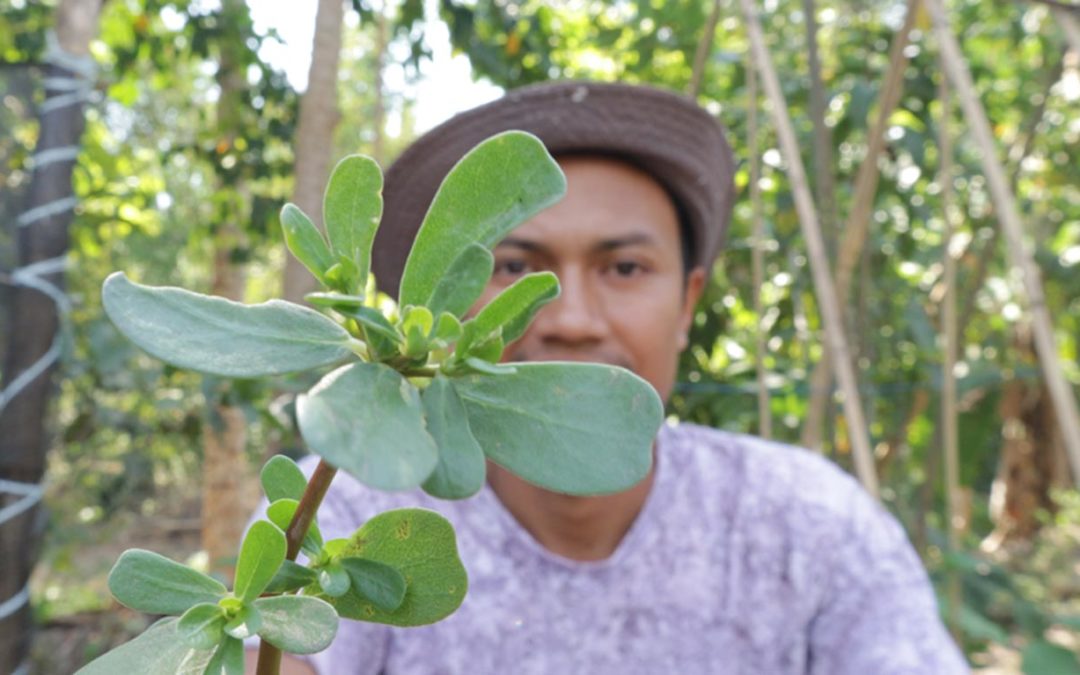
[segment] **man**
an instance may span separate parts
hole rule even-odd
[[[441,502],[422,493],[389,494],[370,491],[343,474],[337,478],[319,515],[326,536],[345,536],[378,511],[419,505],[437,510],[453,522],[471,586],[461,609],[443,622],[409,630],[343,620],[334,646],[309,662],[323,674],[400,673],[813,673],[817,674],[960,673],[967,669],[941,625],[928,579],[899,525],[840,470],[810,452],[696,426],[668,424],[657,434],[654,469],[643,482],[620,494],[587,498],[550,494],[489,463],[488,483],[476,497],[459,502]],[[417,141],[386,174],[384,221],[375,244],[374,269],[382,289],[396,289],[408,247],[442,177],[464,152],[487,136],[511,128],[530,130],[545,142],[568,176],[567,197],[511,233],[495,250],[495,273],[481,304],[524,273],[545,269],[557,273],[563,291],[506,352],[507,360],[594,360],[627,367],[651,383],[665,401],[673,390],[678,353],[685,348],[694,310],[722,241],[732,204],[733,159],[719,124],[689,99],[650,88],[591,83],[560,83],[522,89],[449,121]]]

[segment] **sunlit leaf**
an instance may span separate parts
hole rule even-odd
[[[515,227],[562,197],[567,186],[563,174],[542,143],[529,133],[509,130],[485,140],[465,155],[444,179],[425,217],[403,271],[399,299],[402,305],[429,306],[441,280],[470,245],[477,244],[490,248]],[[470,271],[465,277],[473,279],[480,275]],[[488,264],[478,256],[473,264]]]
[[[326,271],[333,265],[335,261],[322,234],[306,214],[294,204],[288,202],[282,209],[280,216],[285,242],[291,252],[319,281],[323,281]]]
[[[385,564],[397,570],[405,579],[407,586],[403,601],[396,610],[388,612],[381,609],[372,601],[352,588],[342,598],[328,598],[342,617],[401,626],[413,626],[433,623],[451,614],[464,599],[467,585],[466,572],[458,556],[454,531],[447,519],[432,511],[409,508],[381,513],[364,524],[353,536],[345,552],[345,558],[357,557]]]
[[[266,513],[268,520],[284,532],[288,530],[299,504],[296,499],[280,499],[269,505]],[[323,542],[321,532],[316,521],[313,519],[301,545],[302,550],[311,555],[316,553],[322,548]]]
[[[291,459],[283,455],[276,455],[267,461],[260,473],[260,480],[265,493],[269,501],[273,502],[285,498],[299,501],[307,487],[307,479],[296,463]]]
[[[324,217],[327,234],[334,253],[352,262],[355,276],[349,280],[350,286],[363,290],[369,270],[372,244],[382,214],[383,202],[381,193],[383,182],[381,171],[375,161],[368,157],[359,155],[351,155],[341,160],[331,174],[324,197]]]
[[[260,520],[255,522],[248,531],[242,543],[236,567],[234,594],[244,602],[250,602],[260,595],[274,576],[286,555],[287,545],[285,534],[280,528],[269,522]]]
[[[548,271],[523,276],[501,292],[472,319],[474,323],[478,342],[499,331],[505,345],[513,341],[521,335],[540,308],[557,297],[559,293],[559,285],[556,276]]]
[[[291,595],[284,595],[259,599],[254,602],[263,619],[259,634],[261,638],[286,652],[301,654],[316,653],[328,647],[335,637],[338,626],[338,617],[333,607],[319,598]]]

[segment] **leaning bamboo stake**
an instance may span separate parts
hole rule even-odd
[[[834,285],[829,273],[828,260],[822,235],[800,155],[795,133],[776,71],[766,46],[760,23],[753,0],[740,0],[745,17],[752,50],[767,96],[771,99],[774,119],[782,153],[788,165],[788,173],[801,226],[806,242],[817,299],[824,323],[827,345],[843,395],[843,405],[854,456],[856,472],[865,489],[874,496],[878,497],[878,484],[866,425],[853,367],[848,357],[848,346]]]
[[[751,53],[747,77],[748,103],[748,151],[750,163],[750,191],[752,207],[753,235],[752,260],[752,296],[756,322],[756,359],[759,435],[767,439],[772,437],[772,426],[770,400],[766,382],[765,359],[767,351],[761,291],[764,281],[764,255],[765,237],[763,212],[760,186],[761,162],[758,143],[758,89],[756,67]]]
[[[712,47],[721,9],[721,0],[714,0],[713,6],[698,44],[693,65],[691,81],[689,88],[689,96],[694,99],[699,95],[707,59]]]
[[[1011,264],[1020,270],[1027,296],[1035,344],[1043,374],[1052,399],[1076,482],[1080,486],[1080,411],[1060,363],[1038,267],[1024,239],[1020,217],[1003,168],[998,158],[989,121],[979,99],[959,45],[952,31],[941,0],[926,0],[935,28],[944,65],[961,103],[966,121],[980,150],[983,168],[1006,243]]]
[[[871,211],[879,180],[878,159],[885,147],[885,133],[888,122],[899,101],[903,88],[903,76],[909,60],[905,53],[918,12],[921,0],[908,0],[904,25],[894,37],[890,53],[890,59],[880,97],[878,114],[868,136],[868,145],[866,155],[857,172],[852,206],[842,232],[841,245],[837,255],[836,274],[837,299],[842,313],[846,307],[855,268],[861,257],[868,235]],[[811,374],[811,397],[801,439],[804,446],[820,448],[825,409],[831,392],[831,367],[827,352]]]
[[[941,401],[942,433],[945,474],[946,520],[948,551],[958,551],[960,520],[958,509],[959,472],[956,387],[955,371],[958,341],[956,294],[956,258],[953,251],[953,228],[952,140],[949,132],[950,100],[947,78],[942,77],[939,86],[939,99],[942,111],[939,126],[939,148],[940,156],[939,181],[941,186],[943,231],[943,282],[945,291],[941,300],[943,319],[942,323],[943,353]],[[949,573],[947,584],[948,610],[948,623],[953,632],[957,631],[961,594],[960,577],[955,569]]]

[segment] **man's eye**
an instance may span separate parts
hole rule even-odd
[[[495,274],[501,274],[519,275],[525,273],[528,269],[528,263],[523,260],[518,260],[506,260],[495,263]]]
[[[629,277],[639,273],[643,270],[642,266],[636,262],[632,261],[620,261],[615,263],[612,267],[617,275],[623,277]]]

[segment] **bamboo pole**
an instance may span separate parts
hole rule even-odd
[[[721,0],[714,0],[713,6],[698,44],[693,65],[691,81],[688,92],[690,97],[696,99],[700,92],[706,62],[713,43],[721,8]]]
[[[866,425],[854,370],[848,356],[848,347],[835,287],[829,273],[828,259],[823,238],[800,155],[795,133],[776,71],[766,47],[762,30],[753,0],[740,0],[747,24],[751,47],[767,95],[771,100],[773,113],[782,152],[785,158],[802,231],[805,238],[816,295],[825,328],[826,345],[832,359],[843,396],[843,405],[854,456],[856,472],[865,489],[876,498],[878,494],[878,484],[871,452],[868,429]]]
[[[1044,378],[1056,411],[1075,481],[1080,485],[1080,415],[1074,395],[1059,361],[1052,325],[1046,304],[1039,270],[1031,252],[1024,239],[1020,217],[1003,168],[998,158],[989,121],[979,99],[959,45],[952,31],[941,0],[926,0],[939,42],[939,47],[947,74],[956,90],[968,125],[980,150],[983,168],[1006,243],[1010,264],[1020,270],[1026,292],[1035,344]]]
[[[908,0],[905,22],[893,40],[885,80],[880,97],[878,113],[867,139],[867,153],[857,173],[852,206],[842,232],[841,245],[837,255],[836,274],[837,300],[842,312],[847,303],[854,270],[860,259],[867,239],[871,211],[879,180],[878,159],[885,147],[885,133],[888,122],[899,101],[903,88],[903,76],[909,60],[905,52],[918,12],[921,0]],[[824,415],[831,390],[831,367],[827,352],[813,371],[811,378],[811,397],[801,439],[802,445],[820,449]]]
[[[951,104],[947,79],[942,76],[939,86],[939,99],[941,107],[941,119],[939,125],[939,149],[940,155],[939,180],[941,187],[941,215],[943,222],[943,282],[945,291],[941,299],[943,352],[941,402],[943,463],[945,468],[946,521],[948,550],[954,552],[958,551],[960,534],[960,518],[958,512],[959,471],[957,417],[957,396],[955,371],[958,344],[956,293],[956,257],[953,251],[953,216],[952,141],[949,129],[950,109]],[[957,630],[961,593],[960,578],[956,569],[949,572],[947,583],[948,611],[948,624],[955,634]]]
[[[752,260],[752,298],[756,321],[756,359],[759,435],[767,439],[772,437],[772,425],[770,401],[766,382],[765,361],[767,350],[761,291],[764,281],[764,247],[765,237],[763,211],[760,187],[761,161],[758,143],[758,88],[756,66],[751,53],[747,73],[748,107],[748,150],[750,165],[750,191],[752,207],[753,237]]]

